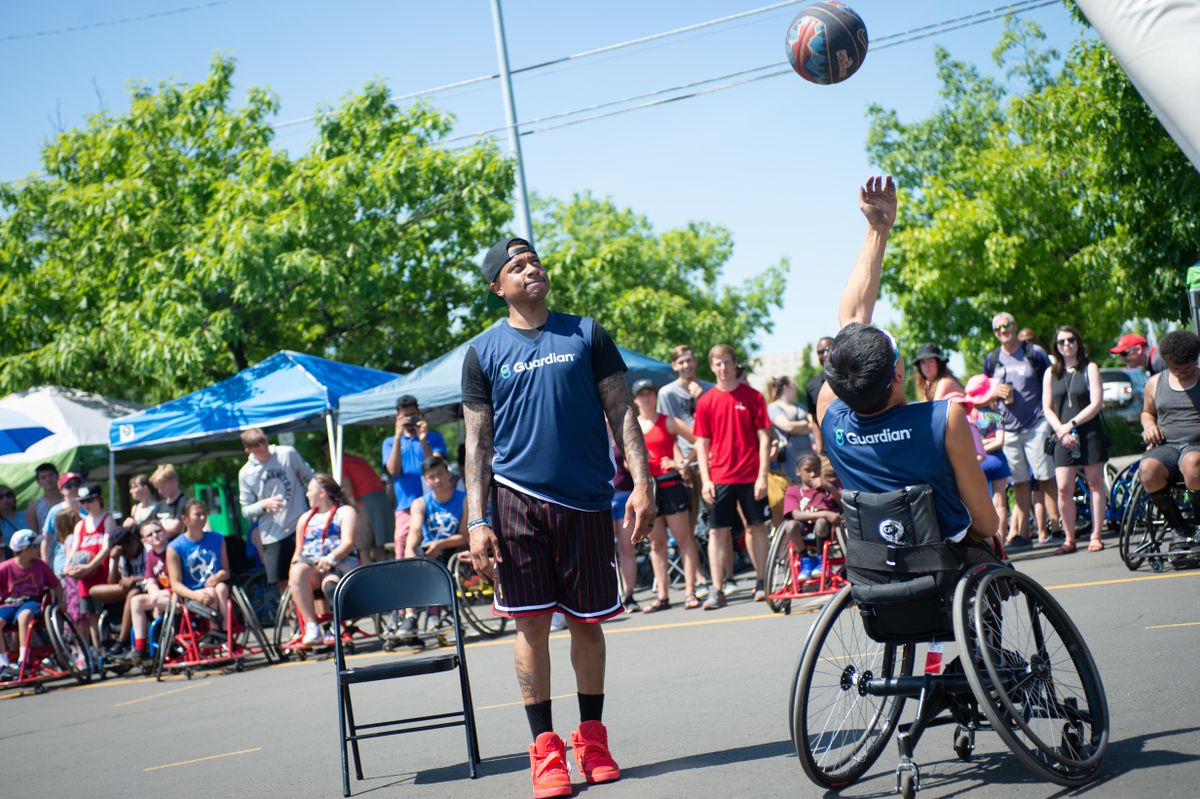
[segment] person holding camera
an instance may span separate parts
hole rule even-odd
[[[430,429],[428,423],[421,415],[417,400],[414,396],[406,394],[398,398],[396,408],[395,433],[382,442],[382,457],[387,473],[391,476],[394,499],[394,541],[396,558],[404,558],[411,521],[410,509],[414,501],[424,494],[422,471],[424,461],[435,453],[447,457],[447,448],[443,435]]]

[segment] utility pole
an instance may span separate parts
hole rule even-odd
[[[532,227],[526,188],[522,153],[515,109],[500,0],[491,0],[493,20],[509,143],[516,161],[516,204],[515,213],[518,232],[521,237],[534,244]]]

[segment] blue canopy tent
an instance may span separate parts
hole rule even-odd
[[[394,418],[396,399],[405,394],[410,394],[417,398],[425,418],[434,424],[451,421],[460,417],[462,364],[473,339],[397,379],[343,398],[338,419],[344,425],[390,422]],[[659,387],[676,378],[670,365],[618,346],[620,352],[628,368],[627,376],[630,383],[640,379],[650,379]]]
[[[325,429],[328,436],[335,479],[340,479],[342,442],[339,408],[344,397],[397,379],[394,373],[341,363],[290,351],[282,351],[212,386],[147,409],[112,420],[109,430],[111,474],[117,454],[140,450],[174,450],[182,454],[204,457],[222,453],[220,443],[236,439],[241,430],[251,427],[269,428],[273,433]],[[240,442],[227,448],[232,455],[242,452]]]

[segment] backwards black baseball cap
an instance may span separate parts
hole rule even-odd
[[[522,238],[514,237],[500,240],[489,249],[485,255],[481,267],[481,272],[489,288],[488,295],[485,306],[488,310],[504,309],[507,305],[503,299],[490,290],[491,284],[495,282],[504,266],[517,256],[527,252],[533,253],[536,257],[536,252],[530,243]]]

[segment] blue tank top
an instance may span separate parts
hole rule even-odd
[[[182,582],[189,590],[199,590],[210,577],[221,569],[221,553],[223,538],[218,532],[205,532],[200,541],[193,541],[185,534],[179,535],[169,546],[180,556],[182,571]]]
[[[493,471],[496,481],[528,495],[580,510],[609,511],[614,467],[591,361],[593,319],[552,312],[536,339],[527,338],[504,321],[477,337],[472,344],[483,372],[490,384],[494,423]]]
[[[947,401],[922,402],[897,406],[877,415],[860,416],[839,399],[835,399],[827,409],[821,424],[827,454],[843,486],[848,489],[877,493],[896,491],[912,485],[927,484],[932,487],[936,513],[943,538],[957,542],[964,536],[971,523],[970,514],[959,496],[953,470],[945,449],[945,435],[949,405]]]
[[[465,498],[465,492],[460,489],[454,491],[451,497],[444,503],[438,501],[432,492],[427,493],[422,497],[425,509],[422,528],[424,541],[444,540],[458,532],[463,513],[463,509]]]

